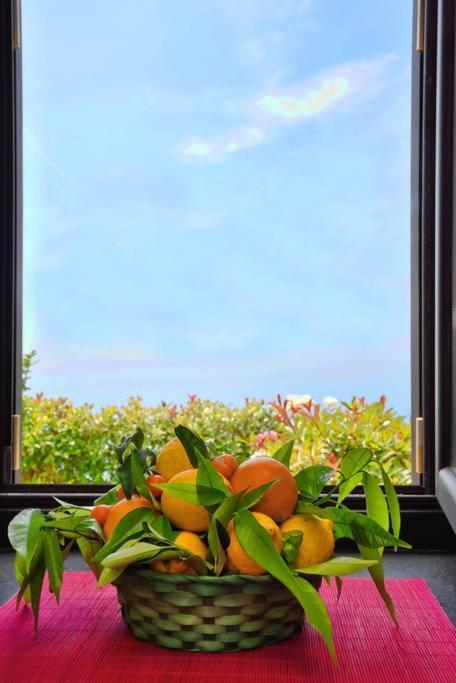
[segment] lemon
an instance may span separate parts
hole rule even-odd
[[[190,503],[179,498],[164,490],[161,499],[162,512],[176,528],[186,531],[201,532],[208,529],[210,519],[208,511],[201,505]],[[196,484],[197,473],[198,469],[188,469],[174,475],[167,483],[187,483]]]
[[[282,533],[298,530],[303,532],[303,538],[299,548],[298,554],[292,565],[297,568],[302,568],[323,562],[329,559],[334,551],[335,544],[333,530],[333,524],[332,520],[321,519],[312,515],[293,515],[282,524],[280,528]]]
[[[156,471],[167,480],[169,480],[177,474],[186,470],[192,469],[192,466],[184,447],[177,437],[168,441],[158,454],[155,467]]]

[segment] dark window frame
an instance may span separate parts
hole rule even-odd
[[[414,475],[412,487],[398,487],[404,518],[404,537],[411,541],[417,549],[444,550],[456,547],[454,537],[435,495],[435,423],[440,436],[445,418],[438,401],[439,418],[436,424],[434,400],[436,350],[434,336],[435,301],[434,294],[435,260],[436,247],[434,231],[436,151],[437,33],[437,6],[445,1],[425,3],[425,45],[424,56],[412,48],[412,118],[411,229],[412,297],[411,304],[412,370],[412,423],[417,415],[425,419],[425,471],[423,475]],[[13,47],[14,12],[20,10],[20,0],[5,0],[0,6],[0,77],[1,89],[0,112],[0,147],[3,151],[0,169],[0,278],[1,286],[0,309],[0,546],[6,544],[6,524],[14,514],[25,507],[51,508],[55,504],[53,496],[61,494],[68,501],[90,504],[98,493],[106,490],[107,486],[85,485],[36,485],[14,484],[11,471],[11,414],[20,413],[22,352],[20,335],[22,296],[21,278],[22,266],[22,167],[21,49]],[[356,490],[349,498],[349,505],[356,509],[364,509],[364,497]],[[438,386],[440,400],[448,393],[448,381]],[[414,0],[413,37],[417,23],[418,1]]]

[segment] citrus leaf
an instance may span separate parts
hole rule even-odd
[[[362,479],[359,475],[365,466],[369,463],[373,456],[370,450],[366,448],[357,448],[349,451],[343,458],[340,465],[339,472],[346,479],[339,486],[338,504],[340,504],[353,489],[360,483]]]
[[[385,604],[395,625],[398,625],[397,619],[393,602],[391,597],[386,589],[384,578],[384,573],[380,551],[378,549],[368,548],[358,545],[361,554],[364,559],[376,560],[376,564],[368,568],[368,570],[375,584],[377,589]]]
[[[258,503],[262,498],[265,492],[271,488],[275,484],[279,481],[279,479],[275,479],[251,490],[243,496],[240,506],[239,505],[240,509],[246,509],[250,508]]]
[[[340,577],[352,574],[364,570],[378,563],[376,560],[370,560],[353,557],[341,557],[343,556],[333,558],[327,561],[303,568],[296,568],[295,571],[305,574]]]
[[[218,504],[226,497],[222,491],[205,486],[202,486],[190,483],[168,483],[166,484],[153,484],[158,488],[169,493],[173,496],[192,504],[197,504],[205,506],[210,506]]]
[[[252,513],[246,510],[240,510],[234,514],[234,524],[237,537],[241,546],[245,552],[268,572],[287,587],[295,596],[302,606],[309,622],[321,635],[326,643],[332,657],[335,658],[334,647],[331,624],[325,604],[313,586],[306,580],[297,576],[287,565],[275,547],[268,533],[257,521]]]
[[[198,488],[201,486],[215,489],[227,495],[228,495],[228,489],[222,477],[217,470],[216,470],[208,459],[200,454],[199,450],[195,450],[198,466],[196,483]]]
[[[363,485],[365,493],[367,515],[374,520],[387,531],[389,530],[389,517],[388,506],[385,497],[377,480],[369,474],[365,472],[363,475]]]
[[[387,546],[398,546],[409,549],[412,548],[410,544],[394,536],[381,527],[376,521],[364,515],[344,508],[332,507],[320,508],[316,506],[312,506],[298,503],[297,512],[304,514],[310,514],[334,521],[335,525],[334,531],[336,539],[343,538],[349,538],[353,540],[358,544],[371,548],[381,548]]]
[[[179,425],[175,427],[174,432],[184,447],[191,463],[194,468],[198,467],[198,459],[196,454],[197,452],[204,458],[210,459],[210,455],[204,441],[196,434],[188,428],[183,425]]]
[[[56,532],[52,529],[43,529],[43,539],[45,563],[48,574],[49,586],[50,590],[55,596],[57,604],[59,603],[60,593],[63,580],[63,561],[60,546]]]
[[[174,541],[174,537],[175,535],[173,531],[170,523],[168,519],[164,515],[160,515],[155,518],[153,522],[149,522],[149,527],[156,531],[165,539],[172,542]]]
[[[103,567],[97,581],[97,588],[101,588],[106,585],[114,583],[119,576],[123,573],[124,567],[113,569],[114,568]]]
[[[41,595],[44,577],[46,569],[43,546],[40,538],[40,542],[35,551],[35,553],[31,563],[29,576],[30,598],[31,605],[34,617],[34,622],[35,636],[38,634],[38,623]]]
[[[226,540],[220,527],[226,530],[229,522],[233,514],[238,510],[241,503],[244,492],[243,490],[234,495],[226,497],[212,515],[208,532],[208,543],[215,565],[215,574],[219,575],[224,567],[226,556],[224,542]]]
[[[299,530],[295,530],[287,532],[282,532],[282,536],[283,544],[281,553],[285,559],[288,564],[292,564],[295,560],[297,556],[302,542],[303,536],[303,532]]]
[[[100,574],[100,568],[93,558],[102,547],[101,542],[94,540],[81,537],[76,540],[79,549],[86,563],[93,573],[97,579]]]
[[[141,541],[127,547],[122,547],[102,560],[102,566],[113,569],[124,568],[134,563],[147,560],[162,559],[169,559],[181,557],[187,557],[191,554],[186,550],[177,546],[171,547],[166,547]]]
[[[313,465],[302,470],[294,477],[299,490],[300,491],[314,498],[318,498],[324,487],[334,474],[334,470],[330,467],[319,465]]]
[[[144,522],[148,522],[152,523],[156,516],[155,512],[150,508],[145,507],[143,508],[137,508],[130,511],[120,520],[106,544],[97,552],[93,559],[96,562],[100,562],[111,553],[116,550],[135,534],[140,533],[143,528]]]
[[[381,467],[382,472],[382,476],[385,492],[387,498],[392,530],[393,534],[398,537],[400,533],[401,525],[401,519],[399,501],[396,491],[387,473],[383,467]]]
[[[143,467],[138,460],[137,453],[133,451],[130,456],[130,471],[133,490],[135,490],[141,496],[153,504],[156,509],[160,507],[157,501],[151,492],[145,480]]]
[[[112,488],[94,501],[94,506],[102,504],[112,505],[118,502],[118,498],[117,493],[118,485]]]
[[[283,464],[289,469],[290,465],[291,456],[292,454],[295,441],[296,440],[292,439],[283,444],[279,449],[274,452],[272,457],[277,460]]]
[[[31,563],[38,545],[40,544],[41,540],[40,532],[44,519],[39,509],[25,509],[15,516],[8,525],[8,537],[12,547],[18,553],[24,558],[25,566],[25,573],[29,574]]]

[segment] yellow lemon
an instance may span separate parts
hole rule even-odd
[[[189,503],[174,496],[165,490],[162,495],[161,500],[162,512],[176,528],[186,531],[201,532],[208,529],[210,519],[208,511],[201,505]],[[187,483],[196,484],[197,473],[197,469],[188,469],[173,476],[167,483]]]
[[[333,553],[335,545],[332,520],[321,519],[312,515],[293,515],[281,525],[280,529],[282,533],[298,530],[303,532],[303,538],[296,558],[292,565],[297,568],[302,568],[328,560]]]
[[[199,536],[192,532],[186,531],[181,531],[177,536],[175,540],[175,544],[189,551],[192,555],[196,555],[200,557],[204,560],[206,559],[208,551],[206,544],[199,538]]]
[[[155,467],[156,470],[164,479],[169,480],[177,474],[186,470],[192,469],[192,466],[184,447],[177,437],[168,441],[158,454]]]

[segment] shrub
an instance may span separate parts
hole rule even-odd
[[[336,469],[343,455],[353,447],[366,446],[373,450],[383,464],[395,484],[406,484],[411,482],[410,448],[410,424],[391,408],[386,408],[386,398],[369,404],[357,397],[348,403],[327,402],[320,406],[307,397],[292,397],[269,404],[259,400],[246,400],[242,407],[231,407],[221,402],[205,400],[191,395],[186,403],[178,405],[162,403],[157,406],[145,406],[140,397],[131,397],[125,405],[96,408],[91,404],[76,405],[66,397],[49,398],[40,393],[33,396],[23,395],[23,481],[37,483],[109,483],[114,479],[116,467],[114,447],[126,433],[133,432],[139,424],[145,433],[147,443],[158,451],[174,434],[174,426],[180,422],[199,433],[207,440],[215,454],[230,453],[244,458],[255,452],[271,454],[284,442],[294,437],[295,447],[292,463],[297,469],[309,464],[328,464]]]

